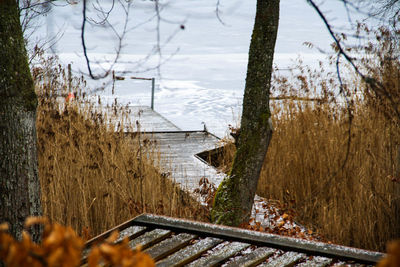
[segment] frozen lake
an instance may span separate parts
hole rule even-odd
[[[154,53],[157,43],[156,21],[153,1],[134,1],[130,9],[129,19],[119,62],[113,68],[118,75],[126,72],[127,76],[156,77],[155,110],[184,130],[198,130],[203,128],[202,122],[206,123],[208,130],[221,137],[225,135],[229,124],[236,125],[239,119],[246,75],[248,50],[254,20],[256,1],[221,1],[219,6],[222,23],[215,16],[216,0],[175,0],[171,1],[164,0],[159,3],[161,10],[160,35],[161,54]],[[332,40],[317,14],[304,0],[281,0],[280,22],[274,62],[281,69],[288,68],[295,59],[300,56],[306,64],[316,66],[318,61],[326,58],[315,49],[311,50],[302,44],[310,42],[327,51]],[[82,9],[81,3],[63,7],[54,7],[52,12],[46,17],[42,18],[42,24],[32,37],[38,39],[50,38],[57,33],[61,34],[57,43],[53,46],[53,50],[65,64],[71,63],[75,73],[88,73],[82,53],[81,39]],[[86,34],[86,40],[90,59],[94,62],[99,61],[100,65],[92,64],[95,70],[109,67],[107,61],[113,59],[117,41],[111,30],[104,27],[94,27],[88,24]],[[147,81],[138,81],[127,79],[115,83],[115,96],[111,92],[111,88],[107,88],[100,93],[105,100],[111,100],[117,97],[120,103],[136,105],[150,105],[151,83]],[[324,3],[321,8],[335,27],[348,27],[349,22],[345,11],[340,2],[329,0]],[[122,32],[125,14],[117,3],[109,18],[117,32]],[[87,15],[92,18],[98,19],[91,5]],[[109,9],[111,1],[102,1],[105,10]],[[90,85],[95,86],[100,83],[91,81]],[[160,62],[163,64],[157,69]]]

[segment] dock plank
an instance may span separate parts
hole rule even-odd
[[[232,242],[222,247],[222,248],[212,252],[210,255],[205,256],[187,265],[189,267],[199,267],[212,266],[216,266],[222,262],[225,261],[240,251],[250,246],[250,244],[238,242]]]
[[[305,257],[305,254],[289,251],[274,259],[269,262],[259,265],[257,266],[262,267],[291,267],[293,266],[300,260],[304,257]]]
[[[138,121],[140,126],[139,126],[135,123],[134,130],[137,131],[149,132],[162,131],[181,131],[181,129],[175,125],[170,121],[160,114],[147,106],[129,106],[129,110],[131,111],[130,118],[132,122]]]
[[[181,233],[165,240],[154,246],[144,251],[145,252],[149,254],[155,261],[157,261],[175,252],[188,244],[192,239],[196,238],[196,235],[189,234],[185,233]]]
[[[157,243],[166,238],[172,234],[172,232],[168,230],[159,229],[155,229],[140,236],[134,239],[133,239],[129,242],[129,246],[133,249],[135,249],[137,245],[141,244],[142,249],[145,249],[151,246],[156,243]]]
[[[139,131],[144,132],[167,131],[181,131],[181,129],[175,125],[170,121],[160,114],[147,106],[127,106],[126,116],[121,117],[119,113],[115,113],[112,107],[98,107],[99,112],[103,111],[106,115],[107,121],[111,122],[111,124],[116,126],[115,130],[119,130],[117,126],[122,124],[123,132],[135,132]]]
[[[245,267],[254,266],[260,263],[273,254],[278,250],[266,247],[260,247],[255,249],[255,250],[248,254],[240,257],[226,264],[226,267]]]
[[[206,237],[208,238],[203,239],[192,245],[186,247],[178,251],[165,259],[161,261],[156,263],[156,267],[167,267],[172,266],[177,267],[182,266],[196,259],[201,256],[204,252],[214,247],[222,242],[223,240],[216,238]]]
[[[146,106],[129,106],[129,120],[132,122],[130,128],[123,128],[125,133],[135,135],[140,131],[144,139],[151,140],[153,144],[156,144],[156,151],[160,152],[161,160],[157,167],[164,173],[171,173],[168,178],[180,185],[182,189],[191,193],[199,186],[199,181],[203,176],[214,183],[216,187],[221,183],[225,175],[217,171],[214,167],[209,165],[195,155],[205,151],[216,149],[219,145],[219,138],[212,134],[206,131],[184,131],[182,130],[160,114]],[[116,125],[125,119],[116,117],[111,108],[105,108],[110,120]]]
[[[320,257],[316,256],[311,259],[297,265],[297,267],[324,267],[329,265],[332,263],[333,259],[324,257]]]
[[[142,234],[146,231],[146,227],[140,226],[132,226],[125,229],[119,233],[119,238],[113,243],[118,243],[120,242],[126,237],[130,239],[133,239]],[[82,262],[86,262],[87,260],[88,255],[90,254],[92,247],[88,247],[84,249],[82,253]]]
[[[122,241],[125,237],[129,238],[129,240],[133,239],[140,235],[146,231],[146,227],[140,226],[132,226],[125,229],[119,233],[119,237],[115,242],[117,243]]]
[[[183,188],[191,192],[198,187],[200,179],[204,177],[213,182],[217,188],[225,175],[219,172],[213,167],[207,164],[195,155],[201,152],[214,149],[218,146],[219,139],[216,137],[206,132],[198,131],[200,132],[168,132],[147,134],[150,139],[157,140],[157,149],[159,150],[161,157],[161,163],[159,167],[163,170],[171,172],[171,178]]]

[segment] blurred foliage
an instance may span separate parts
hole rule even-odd
[[[84,247],[84,240],[77,235],[71,227],[65,227],[56,223],[50,223],[48,219],[39,217],[28,217],[25,223],[25,229],[22,235],[22,241],[15,240],[7,231],[9,226],[5,223],[0,225],[0,260],[10,267],[22,267],[26,266],[33,267],[40,267],[44,266],[51,267],[67,267],[80,266]],[[139,248],[132,250],[128,245],[128,240],[126,239],[119,243],[114,243],[117,239],[119,234],[115,231],[105,241],[100,244],[93,246],[88,256],[88,267],[100,266],[143,267],[150,267],[155,266],[154,261],[146,254],[141,252]],[[28,231],[33,224],[42,224],[44,228],[41,244],[37,244],[32,241]]]

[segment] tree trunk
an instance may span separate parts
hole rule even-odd
[[[261,170],[272,134],[272,130],[271,115],[269,105],[269,97],[273,58],[279,19],[279,0],[258,0],[255,22],[250,46],[248,66],[243,106],[240,133],[238,141],[238,147],[230,174],[225,178],[219,187],[216,194],[211,215],[213,223],[236,226],[249,220],[259,177]]]
[[[0,222],[8,222],[10,226],[10,232],[16,237],[20,239],[24,221],[30,215],[41,215],[40,194],[40,186],[38,177],[37,156],[36,115],[37,99],[34,89],[34,85],[29,68],[23,36],[20,23],[17,1],[13,0],[0,0],[0,135],[0,176]],[[39,229],[35,227],[32,231],[33,240],[37,241],[40,237]]]
[[[398,218],[396,221],[396,228],[395,226],[396,231],[394,232],[392,236],[395,237],[399,237],[400,235],[400,185],[400,146],[398,146],[397,157],[395,164],[396,168],[395,171],[395,175],[394,179],[396,179],[396,182],[393,182],[394,192],[394,199],[393,203],[394,207],[394,218]]]

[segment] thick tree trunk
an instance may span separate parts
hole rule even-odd
[[[238,147],[230,174],[225,178],[217,190],[211,215],[213,222],[220,224],[231,225],[236,226],[244,222],[248,221],[253,203],[259,177],[261,170],[272,134],[272,127],[269,100],[270,87],[273,58],[279,19],[279,0],[258,0],[255,22],[250,46],[248,66],[243,106],[243,110],[240,133],[238,141]]]
[[[8,222],[11,227],[10,232],[19,239],[25,218],[31,215],[41,215],[40,196],[40,188],[38,176],[37,157],[36,114],[37,100],[27,58],[25,46],[20,23],[17,1],[13,0],[0,0],[0,139],[0,222]],[[36,227],[32,234],[34,240],[39,240],[39,231]]]
[[[396,221],[396,228],[395,226],[396,231],[393,234],[394,237],[399,237],[400,235],[400,186],[400,145],[398,148],[397,154],[395,174],[394,178],[398,181],[397,182],[393,182],[394,192],[394,204],[393,202],[394,208],[394,218],[398,218]]]

